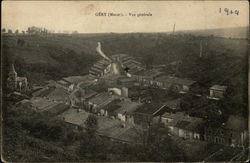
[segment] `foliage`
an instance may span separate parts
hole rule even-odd
[[[143,159],[145,159],[142,161],[179,161],[184,160],[184,155],[182,150],[177,147],[177,143],[176,145],[175,143],[168,134],[169,133],[167,129],[161,124],[157,124],[150,126],[150,127],[147,134],[147,143],[145,147],[145,151]]]
[[[87,132],[88,135],[92,137],[96,132],[98,128],[98,121],[96,116],[92,114],[90,114],[86,120],[84,124],[85,124],[85,128]]]
[[[59,120],[53,119],[42,114],[37,113],[33,110],[27,105],[23,105],[16,107],[9,105],[5,100],[3,114],[4,114],[3,127],[3,157],[5,161],[21,161],[25,162],[38,161],[66,161],[79,160],[78,156],[73,153],[64,150],[63,148],[65,144],[61,142],[71,142],[75,140],[73,131],[69,128],[66,127],[64,123]]]

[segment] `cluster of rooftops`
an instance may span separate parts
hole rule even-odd
[[[124,54],[119,54],[111,56],[111,59],[114,60],[118,61],[124,68],[128,67],[129,68],[129,72],[134,73],[141,71],[145,69],[139,61],[137,61],[135,57],[132,57],[128,55]],[[90,75],[97,76],[101,76],[107,72],[108,70],[108,66],[113,62],[103,58],[99,60],[90,68],[89,73]]]

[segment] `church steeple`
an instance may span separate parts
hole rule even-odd
[[[11,65],[10,73],[12,73],[17,74],[14,67],[14,64]]]
[[[12,64],[10,68],[10,71],[8,75],[8,82],[10,83],[8,83],[10,87],[15,88],[16,88],[17,82],[17,72],[15,71],[14,64]]]

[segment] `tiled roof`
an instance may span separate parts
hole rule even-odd
[[[91,69],[89,70],[94,71],[99,73],[103,73],[103,69],[95,68],[97,67],[91,67]]]
[[[46,96],[55,100],[64,100],[68,98],[69,96],[69,92],[66,90],[60,87],[58,87],[56,88]]]
[[[211,89],[224,91],[227,89],[227,86],[217,85],[213,85],[213,86],[209,88]]]
[[[87,75],[83,76],[71,76],[63,78],[63,80],[68,82],[71,83],[78,83],[82,81],[88,80],[89,78],[89,76]]]
[[[173,126],[181,129],[193,131],[201,131],[201,130],[203,126],[204,122],[202,118],[192,117],[189,116],[184,114],[183,112],[171,113],[167,113],[167,112],[163,114],[162,117],[167,118],[169,118],[173,120],[169,123],[168,124],[169,126]]]
[[[114,100],[117,99],[119,99],[119,96],[114,95],[110,95],[110,93],[108,92],[103,92],[99,94],[98,94],[89,100],[89,102],[95,104],[100,106],[98,107],[102,107],[108,104]]]
[[[100,74],[100,72],[92,71],[94,70],[89,70],[90,75],[94,75],[95,76]]]
[[[159,111],[164,108],[164,105],[157,103],[152,103],[148,104],[145,104],[141,106],[135,111],[136,113],[149,114],[153,115],[157,113]]]
[[[121,107],[114,112],[119,113],[123,114],[126,113],[131,113],[135,111],[136,109],[142,105],[142,103],[132,102],[128,100],[123,100],[125,101],[121,101],[121,102],[117,104]]]

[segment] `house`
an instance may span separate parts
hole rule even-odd
[[[121,107],[119,108],[115,111],[117,118],[118,119],[122,121],[123,122],[127,122],[131,124],[134,124],[134,120],[133,115],[134,111],[142,105],[142,103],[134,102],[132,102],[132,101],[128,99],[123,99],[125,100],[121,100],[117,105]]]
[[[86,85],[85,87],[89,87],[93,82],[93,79],[88,75],[84,75],[86,76],[73,76],[65,77],[62,79],[58,81],[57,82],[57,86],[58,86],[62,87],[70,92],[72,92],[75,88],[79,88],[79,86],[80,86],[84,87],[83,86]]]
[[[215,99],[219,99],[224,98],[224,95],[226,91],[227,87],[228,86],[217,85],[213,85],[213,86],[209,88],[209,92],[210,98]]]
[[[140,85],[145,86],[152,86],[159,87],[159,83],[157,86],[157,81],[155,81],[156,78],[162,74],[164,73],[156,69],[151,69],[153,70],[146,70],[140,71],[134,74],[133,73],[133,77],[135,77]]]
[[[105,59],[102,59],[98,61],[90,68],[89,73],[89,75],[95,77],[100,77],[104,75],[105,74],[109,73],[111,70],[111,62]]]
[[[206,124],[205,133],[205,140],[212,143],[220,144],[228,146],[237,147],[248,146],[248,140],[249,136],[247,124],[247,120],[240,116],[232,115],[231,114],[225,123],[218,123],[220,124],[210,122]]]
[[[116,115],[115,111],[120,108],[120,106],[116,104],[121,101],[118,99],[116,99],[112,101],[111,102],[104,106],[99,108],[98,110],[98,114],[100,114],[102,116],[110,117],[115,118],[116,116]]]
[[[169,89],[169,88],[178,93],[186,93],[191,90],[190,89],[196,82],[192,80],[186,79],[170,76],[160,76],[155,79],[157,86],[158,86],[163,89]]]
[[[165,105],[164,105],[157,103],[151,103],[147,104],[144,104],[138,108],[138,109],[134,111],[134,123],[140,125],[145,126],[145,127],[149,126],[153,123],[158,123],[160,119],[159,120],[159,116],[163,114],[165,111]]]
[[[166,125],[165,126],[169,128],[170,132],[174,135],[181,137],[185,139],[190,139],[203,140],[203,134],[204,122],[202,118],[192,117],[182,112],[172,113],[165,112],[161,117],[161,122]]]
[[[99,78],[99,82],[103,82],[104,84],[109,86],[110,84],[110,86],[115,85],[117,85],[117,79],[121,76],[119,75],[112,75],[108,74],[108,75],[103,76]]]
[[[127,67],[128,69],[127,76],[132,76],[132,74],[133,74],[140,71],[144,69],[144,68],[141,62],[140,62],[134,57],[130,56],[126,54],[116,54],[118,55],[113,55],[112,58],[113,60],[117,60],[120,63],[123,68]]]
[[[120,99],[120,96],[115,95],[109,92],[104,92],[100,93],[93,97],[89,99],[87,103],[87,107],[88,111],[95,113],[98,113],[102,107],[103,107],[110,103],[114,100],[116,99]]]
[[[126,74],[133,73],[140,71],[144,69],[141,63],[134,58],[126,54],[115,54],[117,55],[112,55],[109,60],[104,58],[98,61],[93,65],[89,71],[89,73],[91,76],[99,78],[107,74],[118,74],[120,75],[122,71],[121,72],[121,68],[129,67],[129,73]],[[117,70],[119,71],[116,71]]]
[[[130,87],[134,86],[137,81],[136,78],[132,77],[121,77],[117,79],[117,83],[120,85],[128,87]]]
[[[55,102],[59,102],[67,104],[71,103],[70,102],[69,96],[71,94],[66,90],[60,87],[56,87],[56,88],[47,94],[46,98]]]
[[[98,121],[98,124],[100,124],[97,130],[97,134],[101,136],[102,138],[106,138],[110,140],[122,143],[141,144],[142,144],[142,134],[141,136],[142,131],[138,128],[133,127],[128,125],[126,126],[123,125],[124,123],[116,119],[111,119],[107,117],[103,116],[99,116],[97,117]],[[89,113],[83,110],[73,109],[71,108],[60,114],[59,116],[65,123],[67,125],[78,131],[83,129],[87,126],[85,126],[85,122],[91,113]]]
[[[58,82],[57,80],[57,85],[55,86],[60,87],[61,87],[65,89],[66,90],[72,91],[74,87],[74,84],[72,84],[68,82],[63,80],[59,80]]]
[[[126,87],[118,85],[113,85],[113,87],[110,87],[108,88],[108,92],[112,92],[114,94],[121,96],[125,98],[128,98],[128,90],[130,90]]]
[[[87,104],[87,102],[89,99],[97,94],[96,92],[92,90],[87,88],[86,89],[78,88],[80,89],[76,89],[70,94],[69,99],[70,97],[70,103],[72,107],[83,108],[85,108]]]

